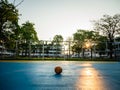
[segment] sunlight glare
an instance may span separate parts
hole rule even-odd
[[[91,67],[85,67],[87,68],[83,68],[80,72],[79,78],[78,79],[76,83],[76,89],[79,90],[79,89],[82,90],[105,90],[104,82],[99,72],[95,69]]]

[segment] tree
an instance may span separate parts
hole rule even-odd
[[[34,24],[28,21],[27,22],[22,24],[21,31],[21,38],[22,40],[27,41],[32,40],[34,42],[38,41],[37,33],[36,32],[34,26]]]
[[[10,35],[14,32],[12,31],[15,30],[16,26],[16,25],[18,22],[18,15],[19,17],[18,11],[15,6],[11,3],[10,3],[6,0],[1,0],[0,3],[0,40],[4,41],[5,43],[8,39],[9,40]],[[9,38],[8,35],[7,34],[9,34]]]
[[[29,48],[31,47],[29,47],[31,43],[32,44],[33,44],[39,41],[38,40],[37,34],[34,28],[34,24],[28,21],[27,22],[22,24],[21,30],[19,34],[20,39],[19,37],[19,39],[23,42],[22,45],[23,43],[22,47],[25,51],[26,56],[28,51],[29,50],[30,52]]]
[[[72,49],[74,52],[79,53],[83,50],[83,57],[84,55],[84,49],[86,48],[85,45],[86,42],[91,42],[96,41],[98,37],[97,37],[99,33],[94,31],[82,30],[78,30],[77,32],[73,34],[74,43],[72,47]]]
[[[107,36],[108,41],[109,45],[108,43],[110,52],[110,58],[112,58],[113,48],[112,44],[114,41],[116,35],[120,34],[120,14],[115,14],[114,16],[106,15],[102,15],[104,16],[97,21],[94,21],[95,30],[100,32],[104,34],[106,36]]]
[[[51,42],[59,44],[63,41],[63,37],[60,35],[56,35],[53,37],[53,41]]]
[[[18,23],[19,15],[17,7],[18,6],[23,2],[23,0],[19,3],[16,5],[15,4],[16,0],[14,0],[14,1],[13,3],[9,3],[8,0],[1,0],[0,3],[0,42],[4,43],[5,47],[10,49],[14,49],[16,48],[15,43],[17,38],[18,40],[19,36],[19,34],[18,36],[20,29],[20,27]]]
[[[115,40],[115,41],[120,42],[120,37],[116,37]]]
[[[61,44],[63,41],[63,37],[60,35],[55,35],[53,38],[52,43],[56,51],[55,53],[57,57],[58,55],[59,57],[60,52],[59,51],[63,50],[61,48]]]
[[[106,45],[107,37],[106,36],[98,35],[98,40],[96,44],[95,48],[98,52],[101,57],[102,54],[106,54],[106,52],[105,52],[107,49]]]

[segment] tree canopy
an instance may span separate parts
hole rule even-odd
[[[8,33],[10,37],[11,34],[13,34],[17,27],[18,23],[18,15],[19,17],[18,11],[15,6],[11,3],[8,2],[8,0],[1,0],[0,3],[0,40],[4,41],[5,42],[7,40],[9,40]]]
[[[109,52],[110,58],[112,58],[113,48],[112,42],[113,43],[116,36],[116,35],[120,35],[120,14],[116,14],[112,16],[108,15],[102,15],[104,16],[97,21],[94,21],[95,30],[98,31],[107,37],[108,41]]]
[[[37,34],[34,27],[34,24],[28,21],[27,22],[22,24],[20,36],[20,39],[24,41],[30,41],[31,40],[33,42],[37,42],[38,40]]]
[[[60,44],[63,40],[63,39],[62,35],[56,35],[53,37],[53,41],[51,42],[54,42],[58,44]]]
[[[72,47],[72,50],[75,52],[80,53],[83,48],[85,48],[85,43],[88,42],[97,41],[97,40],[99,33],[94,31],[83,30],[79,29],[81,30],[77,30],[77,32],[73,34],[73,37],[74,43]]]
[[[100,32],[106,36],[107,36],[108,40],[108,41],[113,42],[114,39],[116,35],[120,35],[120,14],[116,14],[113,16],[107,15],[103,15],[103,17],[96,21],[94,21],[95,30]]]

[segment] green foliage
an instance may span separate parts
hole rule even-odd
[[[90,39],[94,41],[98,40],[97,39],[97,35],[99,35],[99,33],[97,32],[85,30],[78,30],[77,32],[73,34],[74,41],[75,40],[77,40],[83,42],[87,39],[89,39],[90,41]]]
[[[37,42],[38,40],[37,34],[34,28],[34,24],[29,22],[27,22],[23,24],[22,24],[21,28],[18,23],[19,15],[18,10],[15,8],[22,3],[21,2],[17,5],[16,6],[13,4],[8,2],[8,0],[1,0],[0,3],[0,42],[4,43],[5,47],[6,48],[13,49],[15,50],[18,46],[19,51],[18,49],[18,53],[20,50],[25,50],[27,51],[30,45],[29,46],[29,42],[31,44]]]
[[[83,48],[85,48],[85,42],[89,42],[88,41],[90,42],[97,41],[99,33],[97,32],[85,30],[78,30],[77,32],[73,34],[74,43],[72,47],[72,51],[79,53],[80,53]]]
[[[95,30],[100,32],[104,34],[102,35],[105,35],[108,39],[108,41],[113,42],[113,41],[115,37],[115,36],[120,34],[120,14],[115,14],[114,16],[106,15],[102,15],[104,16],[97,21],[94,21]]]
[[[4,41],[5,42],[9,40],[10,40],[10,36],[12,36],[12,35],[16,29],[17,28],[16,24],[18,23],[18,15],[19,17],[18,11],[14,5],[10,3],[6,0],[1,0],[0,3],[0,40]]]
[[[120,37],[116,37],[115,40],[115,41],[120,42]]]
[[[95,25],[95,30],[101,32],[107,37],[109,44],[108,43],[109,47],[108,45],[110,52],[110,58],[112,58],[113,48],[112,42],[113,44],[115,37],[115,36],[120,34],[120,14],[115,14],[114,16],[106,15],[102,15],[104,16],[97,21],[95,21],[94,25],[95,23],[94,27]]]
[[[105,41],[107,41],[107,37],[105,36],[98,35],[98,39],[96,47],[96,50],[100,52],[99,53],[100,55],[105,54],[106,46],[107,42]]]
[[[37,34],[34,28],[34,24],[29,22],[28,20],[26,23],[23,23],[21,28],[20,35],[20,39],[26,42],[31,40],[33,42],[37,42],[38,40]]]
[[[36,44],[34,43],[38,42],[37,34],[34,28],[34,24],[29,22],[28,20],[26,23],[23,23],[18,36],[19,36],[19,39],[17,40],[20,40],[20,44],[21,42],[19,49],[19,50],[23,50],[21,51],[25,50],[25,56],[26,56],[28,52],[30,55],[30,52],[29,52],[32,44]]]
[[[60,35],[56,35],[53,37],[53,41],[51,42],[58,44],[59,44],[63,41],[63,37]]]

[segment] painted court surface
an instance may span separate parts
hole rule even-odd
[[[0,62],[0,90],[120,90],[120,62],[89,62],[67,61],[36,61],[34,62]],[[60,74],[62,75],[56,75],[54,71],[54,68],[57,66],[61,66],[63,70],[64,71]]]

